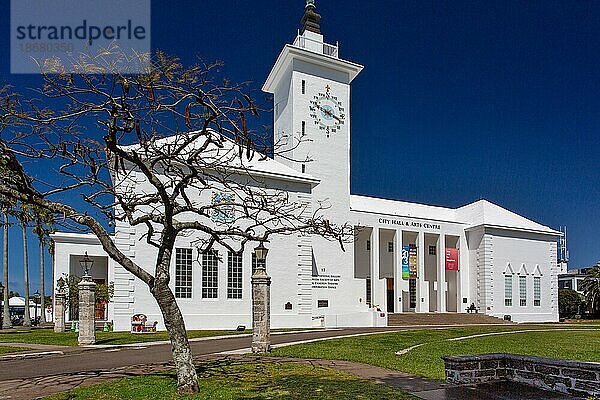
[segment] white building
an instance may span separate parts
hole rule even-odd
[[[514,322],[537,322],[558,321],[557,286],[557,242],[560,232],[518,215],[488,201],[482,200],[454,209],[353,195],[350,191],[350,86],[363,67],[358,64],[339,58],[338,47],[324,42],[313,2],[308,1],[302,29],[293,43],[284,46],[262,89],[274,96],[274,140],[285,144],[295,160],[312,159],[304,164],[277,157],[256,167],[261,176],[275,186],[285,185],[293,198],[308,202],[323,200],[329,203],[328,217],[335,223],[351,222],[355,226],[356,238],[342,253],[338,245],[320,238],[295,235],[273,238],[269,244],[268,272],[271,277],[271,327],[350,326],[386,325],[385,313],[464,313],[472,303],[483,313],[501,318],[509,314]],[[239,325],[251,326],[251,300],[250,283],[253,250],[248,249],[239,260],[232,261],[225,249],[214,247],[222,257],[215,259],[189,257],[190,268],[185,262],[193,250],[189,237],[177,243],[179,258],[172,261],[171,282],[189,329],[231,329]],[[92,274],[97,281],[114,282],[115,290],[106,318],[114,321],[115,330],[129,330],[131,316],[140,312],[159,322],[158,329],[164,329],[159,310],[146,285],[108,258],[94,236],[58,233],[53,236],[56,243],[55,276],[66,274],[80,275],[79,260],[86,251],[95,261]],[[115,228],[115,239],[121,250],[141,265],[152,265],[154,253],[134,228],[118,223]],[[185,287],[175,287],[176,277],[186,272]],[[312,139],[297,146],[297,135]],[[201,267],[212,263],[219,265],[215,270]],[[202,273],[211,273],[210,279],[203,279]]]

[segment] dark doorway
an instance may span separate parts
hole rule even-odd
[[[394,311],[394,279],[392,278],[388,278],[387,281],[387,312],[389,313],[393,313]]]
[[[410,309],[415,309],[417,304],[416,287],[416,279],[409,279],[409,293],[410,305]]]

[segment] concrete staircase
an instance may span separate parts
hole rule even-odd
[[[388,316],[388,326],[405,326],[428,325],[466,325],[489,324],[511,324],[511,322],[483,314],[467,313],[390,313]]]

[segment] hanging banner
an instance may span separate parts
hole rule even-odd
[[[445,269],[447,270],[458,271],[459,269],[459,256],[458,249],[454,248],[446,248],[445,253]]]
[[[409,246],[402,246],[402,259],[401,257],[402,265],[402,279],[407,280],[410,278],[409,261]]]
[[[416,245],[412,244],[410,245],[409,246],[409,275],[410,279],[416,279],[417,277],[417,249]]]

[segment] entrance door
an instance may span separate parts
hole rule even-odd
[[[417,302],[416,283],[416,279],[412,278],[414,279],[409,279],[409,291],[410,309],[414,310],[415,309],[416,309]]]
[[[394,311],[394,301],[395,297],[394,292],[394,279],[392,278],[387,278],[387,312],[389,313],[393,313]]]

